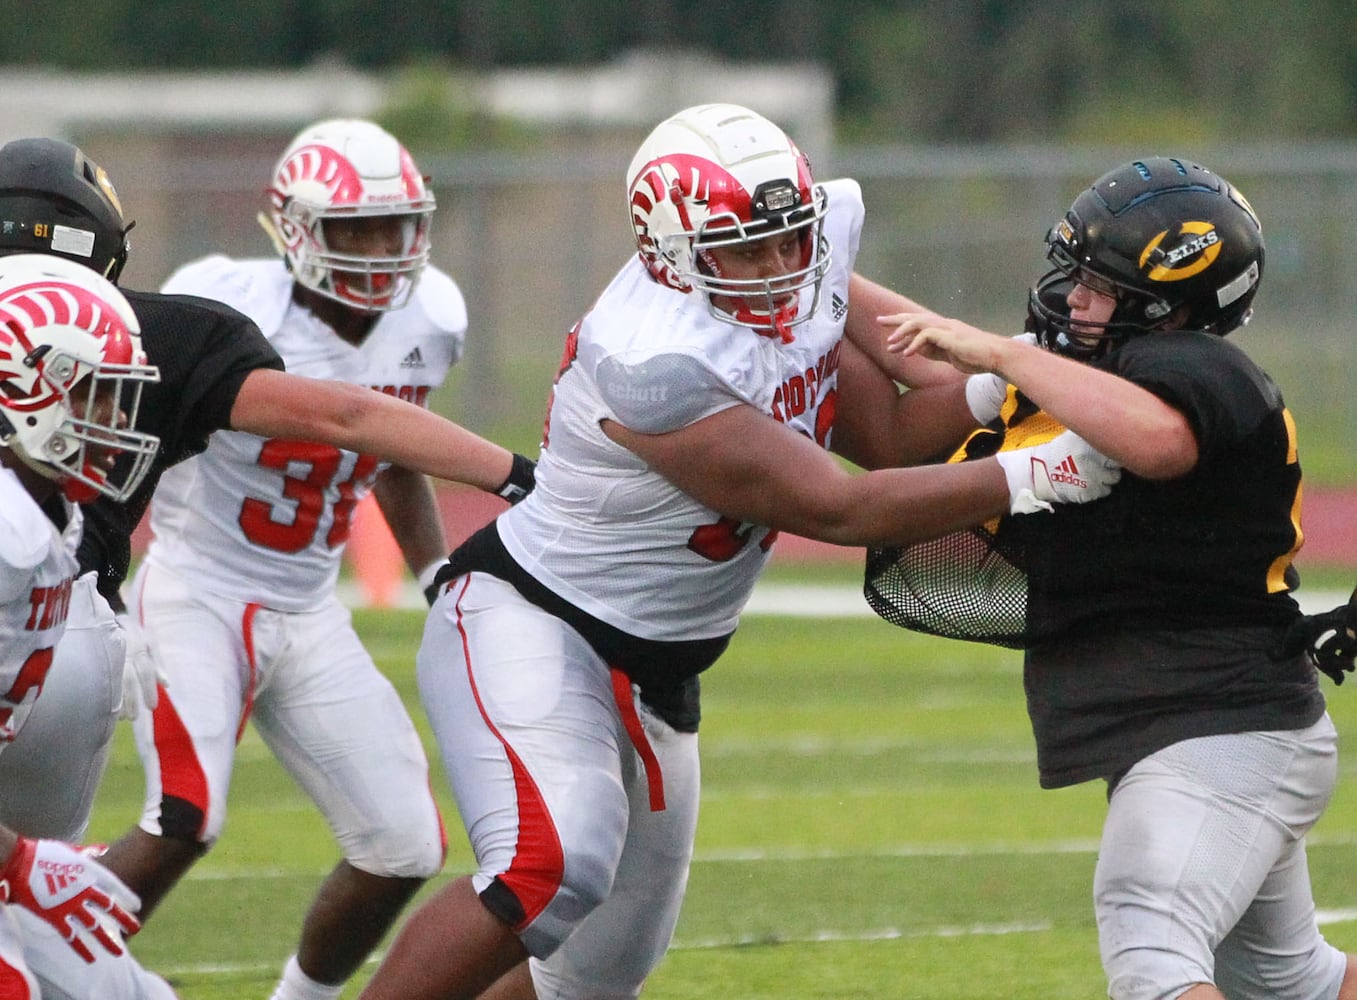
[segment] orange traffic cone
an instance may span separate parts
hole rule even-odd
[[[353,513],[351,531],[346,553],[368,606],[383,608],[395,606],[399,600],[404,574],[404,558],[373,496],[369,494],[358,504]]]

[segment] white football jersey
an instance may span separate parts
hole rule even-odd
[[[680,294],[653,281],[638,256],[625,265],[571,334],[551,402],[534,492],[496,521],[501,538],[515,560],[560,597],[624,632],[650,640],[709,639],[732,631],[768,556],[776,533],[762,526],[733,522],[695,501],[603,433],[599,424],[605,417],[643,434],[675,430],[733,405],[748,404],[828,447],[834,417],[838,366],[848,298],[864,213],[858,184],[842,179],[825,185],[830,205],[824,228],[832,257],[815,317],[794,328],[791,344],[714,318],[703,293]],[[800,308],[809,309],[811,292],[805,290]]]
[[[81,529],[81,512],[77,506],[63,502],[68,512],[65,530],[58,530],[10,469],[0,467],[0,750],[13,740],[30,713],[53,660],[54,650],[64,630],[70,605],[72,584],[79,570],[76,555]]]
[[[168,470],[159,482],[150,510],[153,537],[146,557],[213,593],[283,611],[303,611],[316,607],[333,592],[355,505],[367,495],[385,462],[326,444],[270,439],[236,431],[216,431],[203,453]],[[348,343],[306,309],[292,302],[292,279],[282,260],[236,261],[214,255],[186,266],[172,275],[161,291],[202,296],[225,302],[256,321],[292,374],[368,386],[422,406],[462,353],[467,317],[463,296],[450,276],[428,266],[407,306],[382,315],[360,347]]]

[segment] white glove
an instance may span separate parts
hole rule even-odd
[[[1053,510],[1053,503],[1086,503],[1108,495],[1121,476],[1121,467],[1098,451],[1073,432],[1066,431],[1044,444],[999,453],[995,456],[1004,470],[1009,488],[1011,514],[1022,514]]]
[[[141,629],[129,614],[117,615],[117,621],[125,640],[126,645],[122,678],[122,697],[118,715],[119,720],[135,720],[143,704],[148,711],[154,709],[158,703],[158,685],[165,684],[167,680]]]
[[[983,426],[998,418],[1007,396],[1009,384],[1005,379],[995,373],[984,372],[970,375],[966,382],[965,393],[968,406],[974,418],[979,425]],[[1038,342],[1035,333],[1023,333],[1011,339],[1034,345]]]
[[[110,954],[121,955],[124,950],[122,938],[137,932],[141,925],[134,915],[140,908],[139,898],[108,869],[61,841],[20,837],[9,859],[0,873],[0,901],[26,909],[56,929],[69,946],[88,964],[96,959],[86,938],[91,938]]]

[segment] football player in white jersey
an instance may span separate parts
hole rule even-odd
[[[400,699],[360,642],[334,589],[354,507],[373,492],[411,568],[429,581],[448,550],[432,489],[425,475],[332,445],[229,430],[214,433],[205,451],[163,474],[150,508],[153,541],[129,592],[129,609],[166,682],[153,713],[141,713],[133,724],[149,784],[142,822],[109,850],[108,861],[142,897],[145,918],[219,834],[224,823],[235,745],[248,720],[322,811],[344,852],[307,914],[299,945],[273,995],[278,999],[335,997],[415,891],[441,867],[446,844],[420,740]],[[216,298],[253,319],[294,375],[366,386],[423,406],[461,354],[467,319],[463,297],[453,280],[428,264],[428,231],[435,200],[406,148],[384,130],[364,120],[329,120],[304,129],[285,150],[275,170],[267,225],[283,254],[275,259],[238,261],[212,255],[172,274],[161,292]]]
[[[466,997],[634,998],[669,944],[686,884],[698,807],[698,676],[725,649],[779,529],[842,544],[931,536],[1009,511],[1050,509],[1052,501],[1089,501],[1107,493],[1120,472],[1072,436],[971,467],[886,468],[928,459],[957,441],[972,424],[943,426],[929,417],[931,396],[964,394],[964,382],[924,361],[910,368],[904,394],[844,330],[880,345],[877,317],[914,304],[854,273],[863,209],[859,188],[851,179],[815,184],[806,159],[777,126],[741,106],[705,104],[661,122],[639,149],[628,172],[627,198],[639,249],[570,334],[549,407],[535,493],[460,546],[444,569],[418,658],[419,686],[477,859],[478,871],[451,883],[411,916],[362,996],[366,1000]],[[1050,483],[1036,471],[1072,455],[1088,474],[1080,485]],[[829,448],[876,472],[850,473]]]
[[[84,525],[77,557],[82,571],[73,588],[68,620],[38,703],[21,733],[0,757],[0,820],[28,836],[79,842],[85,835],[96,791],[110,753],[116,720],[155,704],[157,679],[153,663],[130,628],[121,591],[132,561],[131,538],[164,471],[202,451],[214,432],[230,428],[267,436],[323,441],[505,496],[518,495],[531,484],[531,463],[418,405],[356,385],[285,373],[282,359],[250,318],[216,300],[120,288],[139,320],[143,349],[161,377],[143,395],[133,426],[161,441],[142,483],[125,499],[101,495],[82,505]],[[0,255],[42,253],[77,263],[116,284],[128,260],[130,223],[107,173],[78,147],[58,139],[33,137],[10,140],[0,151]],[[124,863],[116,849],[103,857],[108,868]]]
[[[71,606],[82,520],[78,503],[100,495],[123,498],[135,489],[148,470],[158,439],[128,428],[144,386],[158,377],[141,350],[136,316],[114,286],[79,264],[40,255],[17,255],[0,261],[0,753],[15,740],[39,699]],[[26,837],[0,824],[0,996],[14,1000],[95,996],[123,1000],[173,998],[164,980],[145,971],[128,954],[122,938],[138,930],[136,895],[99,863],[60,840]],[[131,460],[115,468],[120,452]]]

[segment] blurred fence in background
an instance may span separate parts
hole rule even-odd
[[[1262,217],[1267,245],[1266,272],[1254,322],[1238,338],[1278,379],[1301,426],[1302,444],[1314,446],[1323,479],[1357,482],[1357,392],[1351,360],[1357,349],[1350,327],[1357,300],[1357,146],[1348,144],[1207,149],[1071,149],[1038,147],[809,149],[818,177],[855,176],[863,185],[868,212],[858,270],[939,310],[1012,333],[1021,325],[1027,288],[1045,266],[1043,236],[1080,190],[1096,176],[1137,154],[1166,153],[1192,156],[1235,182]],[[524,449],[534,442],[566,332],[633,249],[624,196],[624,172],[642,131],[619,129],[553,137],[533,153],[433,156],[415,151],[438,196],[434,260],[456,278],[466,294],[472,323],[465,360],[433,405],[449,416]],[[212,251],[247,256],[272,252],[254,219],[274,160],[292,132],[133,136],[99,132],[75,137],[113,176],[129,216],[138,220],[125,284],[155,288],[177,264]]]

